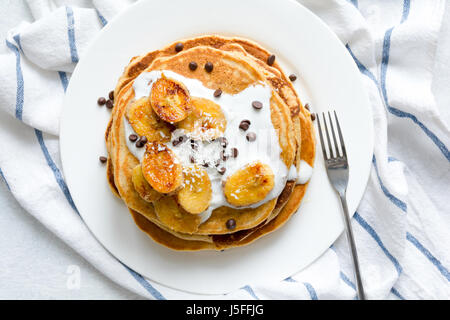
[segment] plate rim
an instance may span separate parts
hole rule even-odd
[[[72,188],[65,173],[67,172],[65,157],[63,151],[65,147],[63,147],[65,138],[67,131],[64,124],[67,119],[68,102],[71,90],[73,81],[70,80],[63,101],[60,121],[59,136],[60,145],[59,152],[61,160],[61,164],[65,179],[70,193]],[[322,28],[326,29],[328,34],[338,43],[347,58],[351,63],[353,72],[361,74],[356,64],[347,50],[345,46],[333,30],[321,19],[316,14],[300,3],[294,0],[281,0],[299,7],[310,15]],[[89,54],[97,41],[109,30],[114,22],[129,14],[135,7],[144,6],[144,2],[149,4],[150,0],[140,0],[130,5],[108,22],[90,41],[85,50],[85,55]],[[359,82],[365,102],[367,106],[366,110],[368,114],[370,138],[367,142],[370,148],[370,159],[372,159],[374,150],[374,134],[373,113],[366,87],[363,82],[360,76]],[[83,213],[79,211],[80,217],[87,228],[101,246],[116,259],[127,267],[143,274],[147,272],[140,272],[138,267],[134,266],[133,267],[119,259],[118,254],[112,252],[98,237],[83,217]],[[214,295],[226,292],[221,290],[208,293],[192,290],[178,288],[174,286],[159,282],[151,277],[147,277],[151,280],[163,286],[184,292],[202,295]],[[371,166],[369,163],[364,180],[364,185],[358,197],[358,206],[364,196],[368,183],[371,171]],[[316,145],[315,164],[320,165],[316,161],[318,156],[323,157],[317,148],[320,143],[317,138],[316,132],[317,128],[313,124],[313,128],[316,138]],[[312,264],[326,252],[326,248],[313,260],[306,265],[295,272],[299,272]],[[72,76],[77,75],[82,64],[83,58],[75,67]],[[331,244],[333,244],[344,231],[343,226],[334,238]],[[262,2],[275,2],[272,0],[259,0]],[[352,210],[350,214],[352,217],[356,211]],[[236,37],[242,37],[251,40],[253,39],[238,35]],[[195,2],[202,2],[205,0],[192,0]],[[206,34],[216,34],[221,35],[220,33],[203,33]],[[307,194],[310,188],[307,188],[305,195]],[[278,0],[278,3],[282,1]]]

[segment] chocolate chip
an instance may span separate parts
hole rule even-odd
[[[222,92],[222,90],[220,89],[216,89],[218,90],[215,90],[213,95],[217,98],[221,96]]]
[[[209,167],[209,165],[205,160],[202,164],[202,166],[206,168],[207,167]]]
[[[218,167],[219,166],[221,162],[220,159],[219,160],[215,160],[215,167]]]
[[[135,134],[131,134],[129,137],[129,139],[131,142],[135,142],[138,138],[139,137]]]
[[[274,54],[273,54],[269,56],[267,60],[267,64],[270,66],[272,66],[275,61],[275,57],[276,58]]]
[[[147,136],[141,136],[137,141],[135,145],[136,145],[137,148],[142,148],[148,141],[146,137]]]
[[[304,105],[305,106],[303,107],[309,111],[310,110],[309,103],[307,103]]]
[[[189,158],[191,163],[195,163],[196,161],[194,156],[190,155],[190,157]]]
[[[100,156],[99,159],[101,163],[106,163],[107,161],[107,157],[103,156]]]
[[[231,148],[231,155],[233,158],[237,158],[237,157],[239,153],[238,149],[236,148]]]
[[[226,172],[226,168],[224,167],[222,167],[218,169],[218,173],[222,175]]]
[[[258,109],[256,110],[262,109],[263,105],[261,102],[257,101],[253,101],[252,104],[253,108]]]
[[[173,139],[172,144],[174,147],[178,145],[179,143],[180,145],[180,141],[177,139],[178,140],[174,140]]]
[[[182,51],[184,47],[183,43],[180,42],[176,44],[175,47],[175,51],[178,52]]]
[[[113,101],[114,101],[114,91],[110,91],[108,97],[109,95],[109,99]]]
[[[228,142],[226,138],[224,137],[220,137],[217,139],[223,148],[226,148],[228,144]]]
[[[242,120],[240,123],[239,128],[245,131],[248,130],[248,129],[250,125],[250,121],[248,120]]]
[[[253,132],[249,132],[246,136],[247,140],[251,142],[255,141],[256,139],[256,134]]]
[[[315,114],[313,112],[311,115],[311,119],[313,122],[316,118]]]
[[[297,78],[298,77],[294,74],[290,74],[292,75],[289,75],[289,78],[291,82],[294,82]]]
[[[213,71],[213,67],[214,67],[212,63],[211,62],[207,62],[204,67],[207,72],[209,73]]]
[[[114,108],[113,107],[113,101],[111,100],[107,100],[106,103],[106,107],[110,109]]]
[[[229,219],[228,221],[227,219],[226,226],[229,230],[232,230],[236,228],[236,221],[233,219]]]
[[[141,136],[139,140],[144,144],[146,144],[148,141],[149,140],[145,137],[147,136]]]
[[[220,153],[220,158],[222,161],[226,161],[227,160],[229,156],[226,154],[224,150],[223,149]]]
[[[193,140],[191,140],[191,148],[195,150],[198,150],[198,144]]]
[[[98,98],[97,102],[99,106],[101,106],[105,105],[106,101],[107,100],[103,97],[99,97],[101,98]]]
[[[195,71],[196,70],[198,66],[196,62],[190,62],[189,64],[189,68],[191,71]]]

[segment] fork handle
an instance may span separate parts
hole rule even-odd
[[[356,282],[356,289],[359,300],[366,300],[366,299],[362,283],[357,252],[354,239],[353,234],[350,217],[349,216],[346,198],[344,193],[344,195],[340,195],[340,198],[343,210],[343,213],[345,224],[346,233],[348,242],[354,267],[354,274]]]

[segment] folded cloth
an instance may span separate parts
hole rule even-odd
[[[448,299],[450,295],[450,253],[450,220],[449,213],[450,175],[449,130],[437,111],[431,89],[433,63],[445,4],[444,0],[425,1],[413,0],[384,1],[380,0],[301,0],[303,4],[324,20],[344,43],[359,69],[372,105],[375,133],[375,146],[370,177],[365,194],[352,221],[367,296],[372,299]],[[94,238],[81,219],[72,200],[60,168],[58,136],[62,100],[72,72],[89,42],[104,25],[133,1],[121,0],[65,1],[27,0],[35,22],[22,24],[9,32],[6,41],[8,52],[0,56],[0,175],[18,202],[32,215],[113,281],[144,297],[156,299],[200,299],[204,298],[235,299],[354,299],[356,295],[351,262],[344,234],[318,259],[302,271],[280,282],[249,285],[225,295],[204,297],[175,290],[146,279],[110,255]]]

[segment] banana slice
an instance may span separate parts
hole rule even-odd
[[[141,165],[137,165],[133,170],[132,175],[132,180],[134,187],[137,192],[141,197],[143,199],[148,202],[153,202],[158,200],[163,196],[154,189],[151,186],[145,179],[142,172]]]
[[[159,117],[165,121],[172,123],[178,122],[186,118],[191,110],[190,97],[187,88],[182,84],[171,79],[165,78],[164,76],[159,79],[153,84],[150,96],[150,102],[153,109]]]
[[[258,161],[257,162],[251,163],[233,173],[226,181],[224,187],[224,192],[226,199],[230,204],[238,207],[243,206],[247,206],[258,202],[264,199],[274,186],[274,174],[269,166]]]
[[[201,215],[194,215],[187,212],[177,203],[174,196],[166,196],[153,203],[156,215],[161,222],[166,226],[175,231],[186,233],[192,233],[197,231],[199,225],[201,220]]]
[[[192,214],[200,214],[208,208],[212,195],[211,182],[206,171],[197,166],[193,166],[191,167],[183,168],[184,176],[183,188],[178,191],[177,196],[178,203],[188,212]]]
[[[178,123],[178,128],[184,129],[189,132],[191,132],[191,136],[200,140],[210,140],[215,139],[223,135],[224,131],[225,131],[227,122],[225,116],[222,111],[220,106],[212,101],[204,98],[197,98],[191,97],[192,111],[184,120]]]
[[[147,181],[157,192],[164,193],[169,193],[175,190],[181,186],[183,178],[182,171],[182,167],[174,153],[163,144],[156,142],[148,142],[146,145],[146,150],[143,157],[141,165],[142,165],[142,172],[144,177]]]
[[[126,116],[130,124],[136,133],[140,136],[145,136],[150,141],[168,142],[170,139],[172,129],[170,125],[159,118],[153,110],[148,99],[144,97],[133,102],[127,107]]]

